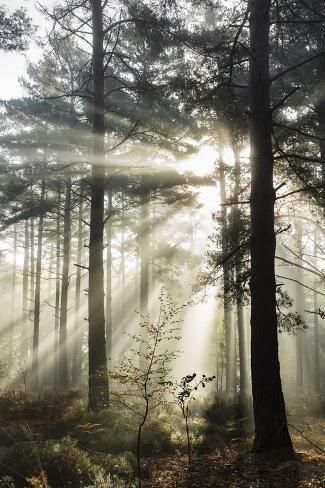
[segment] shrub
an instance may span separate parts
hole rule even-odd
[[[96,479],[93,480],[91,485],[88,485],[83,488],[132,488],[134,485],[121,480],[117,478],[114,478],[109,475],[107,476],[102,473],[98,475],[97,474]]]
[[[103,460],[102,465],[105,471],[111,476],[120,478],[129,481],[135,478],[134,477],[137,469],[137,462],[135,457],[133,453],[127,451],[122,454],[115,456],[107,455]]]
[[[15,488],[15,484],[13,478],[9,476],[5,476],[0,478],[0,488]]]
[[[53,488],[80,488],[94,479],[100,474],[101,468],[93,463],[87,453],[75,447],[77,442],[68,437],[66,437],[59,441],[46,441],[41,443],[24,445],[20,446],[16,454],[16,458],[12,466],[26,478],[37,477],[41,471],[46,473],[49,485]]]

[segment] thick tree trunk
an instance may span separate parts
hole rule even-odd
[[[55,293],[55,304],[54,327],[54,350],[53,381],[54,385],[59,385],[59,335],[60,313],[60,299],[61,277],[61,271],[60,267],[61,263],[61,218],[60,214],[61,208],[61,197],[60,186],[58,192],[58,211],[56,223],[56,270]]]
[[[35,288],[34,320],[33,341],[32,373],[32,380],[34,388],[38,388],[39,372],[39,343],[40,321],[41,288],[42,255],[43,237],[44,215],[43,213],[39,216],[38,236],[37,259],[36,265]],[[45,181],[43,178],[41,185],[40,207],[42,208],[44,204],[45,192]]]
[[[108,190],[108,200],[107,204],[108,220],[106,226],[106,238],[107,242],[106,253],[106,351],[109,368],[112,363],[112,333],[113,329],[112,318],[112,208],[112,191],[110,187]]]
[[[94,411],[108,406],[109,396],[106,351],[104,302],[103,244],[104,222],[105,165],[105,158],[104,141],[105,131],[104,108],[104,81],[103,12],[101,0],[92,0],[93,41],[93,56],[92,60],[93,72],[93,152],[91,194],[90,231],[89,254],[89,288],[88,293],[89,315],[89,408]]]
[[[27,368],[27,363],[29,351],[29,330],[30,326],[29,321],[29,310],[30,306],[28,300],[29,264],[30,241],[29,230],[29,223],[27,219],[24,224],[24,260],[23,265],[22,302],[23,316],[21,328],[20,341],[20,364],[22,368]]]
[[[232,314],[232,307],[230,294],[231,276],[231,269],[228,262],[226,261],[223,266],[223,295],[225,338],[226,352],[226,393],[228,397],[234,396],[236,392],[236,352],[235,329]],[[220,158],[219,171],[220,193],[221,213],[221,219],[222,253],[225,257],[228,248],[227,241],[227,208],[225,204],[226,202],[226,188],[225,167],[222,154]]]
[[[260,452],[274,450],[292,452],[292,446],[287,425],[285,406],[282,389],[278,353],[277,318],[276,309],[275,254],[274,210],[275,194],[273,183],[272,118],[270,103],[269,48],[270,13],[270,0],[261,0],[251,3],[250,26],[250,91],[251,135],[250,134],[252,179],[251,186],[251,346],[252,387],[255,428],[254,451]]]
[[[81,381],[82,355],[82,338],[81,315],[80,310],[81,288],[81,268],[83,241],[83,203],[82,188],[79,202],[78,215],[78,232],[77,255],[77,268],[76,275],[75,298],[75,306],[74,329],[73,354],[72,361],[72,383],[75,385],[80,385]]]
[[[68,384],[68,372],[67,349],[67,326],[68,304],[69,276],[70,252],[71,219],[71,176],[66,181],[66,185],[64,209],[63,249],[63,263],[62,274],[61,297],[60,315],[59,334],[59,385],[63,386]]]

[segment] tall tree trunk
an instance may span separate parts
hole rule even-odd
[[[246,336],[243,299],[239,290],[237,290],[236,298],[237,318],[239,349],[240,373],[240,396],[242,404],[247,399],[248,389],[248,356]],[[238,203],[240,195],[240,178],[241,174],[240,161],[240,157],[238,149],[235,144],[233,144],[235,160],[234,171],[234,201]],[[240,244],[241,212],[237,203],[233,209],[234,240],[233,245],[234,249],[239,248]],[[241,256],[239,251],[236,256],[236,270],[235,268],[237,286],[238,288],[241,277],[242,269]]]
[[[121,205],[122,209],[121,214],[121,266],[121,291],[122,289],[121,298],[121,312],[120,316],[123,324],[125,317],[125,263],[125,210],[124,191],[122,191],[121,200]]]
[[[34,218],[31,218],[30,227],[30,250],[31,254],[30,261],[30,285],[31,283],[30,290],[30,317],[29,340],[29,348],[31,356],[31,360],[32,362],[33,350],[33,328],[32,324],[34,323],[34,317],[35,309],[34,311],[35,299],[35,225]]]
[[[34,388],[38,388],[39,374],[39,343],[40,321],[41,288],[42,255],[43,237],[44,216],[43,211],[45,192],[45,180],[43,179],[41,183],[41,193],[40,200],[41,214],[39,218],[38,235],[37,260],[36,265],[35,288],[34,320],[33,341],[32,373],[32,379]]]
[[[75,307],[74,330],[73,352],[72,365],[72,383],[75,385],[80,385],[81,381],[82,353],[82,338],[81,315],[80,310],[81,288],[81,263],[82,259],[83,237],[83,201],[82,188],[81,191],[78,212],[78,232],[77,255],[76,287],[75,288]]]
[[[24,256],[23,267],[22,298],[22,302],[23,316],[21,329],[20,342],[20,360],[22,368],[26,368],[29,350],[29,330],[30,326],[29,321],[29,310],[30,306],[28,301],[29,265],[30,240],[29,231],[29,224],[28,220],[25,220],[24,227]]]
[[[226,261],[223,266],[223,293],[224,321],[225,335],[226,357],[226,393],[228,397],[232,397],[236,392],[236,366],[235,329],[233,321],[231,299],[230,295],[231,275],[231,269],[228,262]],[[225,167],[222,154],[220,158],[219,171],[220,193],[221,213],[221,224],[222,252],[226,256],[228,247],[227,242],[227,208],[225,204],[226,202],[226,190]]]
[[[93,54],[92,60],[93,74],[93,105],[92,109],[93,123],[93,151],[91,193],[90,229],[89,256],[89,288],[88,293],[89,315],[89,408],[96,411],[108,405],[109,397],[106,350],[104,300],[103,244],[104,222],[105,165],[105,156],[104,143],[105,131],[104,108],[104,51],[103,42],[104,38],[103,27],[103,9],[101,0],[92,0]]]
[[[143,176],[141,183],[140,206],[140,225],[138,238],[140,249],[139,248],[140,268],[140,325],[149,313],[149,297],[150,275],[149,265],[150,243],[149,209],[150,195],[150,189],[146,182],[145,176]],[[139,363],[139,367],[143,369],[146,363],[145,356],[145,346],[147,338],[147,332],[145,328],[141,327],[140,332],[142,341],[141,341],[139,353],[140,353]]]
[[[314,389],[317,394],[321,394],[321,381],[320,358],[320,352],[319,329],[319,315],[316,313],[314,313],[314,355],[313,353],[314,359]],[[315,266],[317,267],[318,242],[317,230],[315,228],[314,235],[314,246]],[[318,312],[317,311],[319,307],[318,300],[318,294],[314,292],[313,296],[314,304],[314,312]]]
[[[289,452],[293,449],[288,431],[285,406],[281,382],[278,349],[276,303],[275,254],[274,209],[275,195],[273,180],[272,121],[270,102],[269,45],[270,17],[270,0],[260,0],[256,2],[251,2],[250,27],[250,91],[251,135],[250,133],[252,179],[251,184],[251,278],[250,286],[251,292],[251,359],[253,404],[255,424],[255,436],[253,450],[260,452],[276,449]]]
[[[303,394],[304,388],[304,369],[303,346],[303,339],[302,332],[298,330],[296,336],[296,393],[300,395]],[[296,285],[296,309],[299,314],[303,319],[304,313],[304,293],[301,286],[298,282]],[[297,222],[296,226],[297,238],[297,253],[299,257],[300,265],[302,265],[302,231],[301,222]],[[296,271],[297,277],[297,281],[303,282],[302,269],[298,267]]]
[[[110,187],[108,190],[108,200],[107,205],[108,219],[106,225],[106,238],[107,242],[106,253],[106,351],[108,363],[110,366],[112,359],[112,332],[113,328],[112,321],[112,209],[113,211],[112,202],[112,190]]]
[[[143,317],[147,317],[149,310],[149,281],[150,277],[149,268],[150,234],[149,227],[149,212],[150,190],[145,180],[145,176],[142,179],[140,203],[141,203],[140,212],[140,234],[139,238],[140,246],[140,315]]]
[[[17,262],[17,224],[15,224],[13,231],[13,262],[12,266],[11,287],[11,306],[10,319],[8,351],[8,367],[9,373],[13,366],[13,348],[15,328],[15,311],[16,289],[16,284]]]
[[[61,296],[60,316],[59,333],[59,384],[63,386],[68,384],[68,372],[67,349],[67,326],[68,304],[69,276],[70,252],[71,217],[71,177],[67,177],[66,184],[64,211],[63,247],[63,266],[62,273]]]
[[[56,269],[55,292],[55,304],[54,327],[54,349],[53,382],[55,386],[59,384],[59,335],[60,313],[60,299],[61,277],[61,271],[60,267],[61,261],[61,217],[60,213],[61,209],[61,190],[59,185],[58,192],[58,211],[56,223]]]

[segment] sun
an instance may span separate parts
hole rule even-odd
[[[218,151],[214,148],[207,144],[203,144],[200,148],[198,152],[189,158],[181,162],[179,167],[182,172],[188,172],[193,174],[197,176],[207,176],[212,175],[215,171],[215,163],[218,157]]]

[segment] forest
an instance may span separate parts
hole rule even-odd
[[[77,0],[0,1],[0,56],[7,64],[0,77],[0,409],[0,488],[291,488],[324,487],[325,387],[325,4],[323,0]],[[8,66],[20,57],[25,61],[16,96],[4,96]]]

